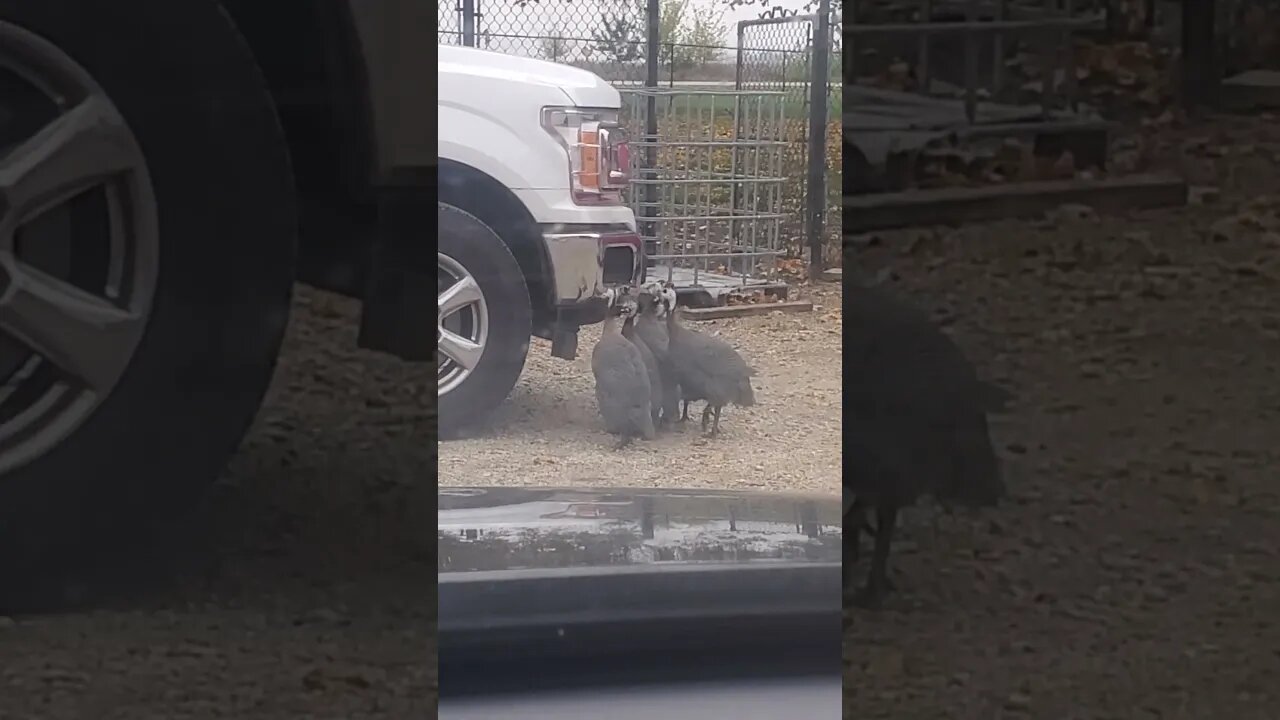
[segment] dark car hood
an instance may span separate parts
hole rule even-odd
[[[454,487],[438,489],[438,572],[442,574],[472,571],[633,566],[672,563],[690,564],[829,563],[841,561],[840,529],[841,499],[835,496],[796,495],[708,490]]]

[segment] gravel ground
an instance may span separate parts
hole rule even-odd
[[[1161,151],[1195,183],[1220,185],[1221,197],[1215,204],[1115,218],[1033,223],[1003,222],[967,228],[885,233],[858,257],[873,269],[893,268],[898,286],[933,307],[988,375],[1018,392],[1017,406],[994,427],[1009,474],[1012,500],[987,512],[946,516],[927,506],[909,514],[896,555],[898,594],[878,613],[851,612],[845,620],[846,717],[869,718],[1275,718],[1280,674],[1280,492],[1275,482],[1280,432],[1280,233],[1280,197],[1255,197],[1261,189],[1280,191],[1280,134],[1271,120],[1221,122],[1170,136]]]
[[[119,568],[104,568],[103,576],[120,575],[109,587],[95,587],[88,601],[95,611],[0,619],[0,720],[168,720],[226,717],[269,720],[427,717],[435,703],[435,659],[433,431],[423,410],[430,400],[429,368],[355,350],[356,303],[301,289],[281,367],[255,428],[204,508],[164,548],[150,548]]]
[[[687,323],[693,329],[718,335],[733,344],[758,373],[753,380],[758,405],[750,408],[728,407],[722,412],[720,437],[704,440],[695,420],[684,429],[616,451],[611,448],[616,439],[605,433],[596,405],[589,355],[599,337],[599,325],[582,330],[578,360],[568,362],[550,357],[550,343],[534,340],[523,376],[509,400],[482,432],[471,438],[441,443],[439,465],[441,484],[711,487],[724,489],[837,492],[840,464],[840,292],[835,283],[801,287],[801,296],[815,302],[813,313],[783,314]],[[700,418],[701,403],[695,403],[690,418]]]

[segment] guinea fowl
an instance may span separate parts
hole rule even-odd
[[[987,506],[995,504],[1006,491],[989,432],[987,414],[1003,409],[1011,399],[1009,392],[981,380],[958,346],[921,311],[878,287],[850,287],[846,289],[843,381],[846,512],[844,516],[846,567],[858,559],[861,534],[865,531],[874,536],[874,553],[866,585],[854,594],[854,604],[874,608],[892,588],[886,572],[892,537],[900,508],[912,505],[921,495],[930,495],[947,505]],[[867,511],[874,510],[876,518],[874,529],[867,522]],[[852,584],[846,574],[846,592]]]
[[[618,291],[606,290],[609,307],[603,326],[601,337],[592,352],[591,364],[596,383],[596,398],[607,432],[621,436],[617,449],[624,447],[637,437],[652,439],[655,435],[651,412],[651,393],[649,375],[640,350],[620,333],[618,314],[631,321],[638,309],[635,300],[624,288]]]
[[[631,316],[624,319],[621,330],[622,336],[635,345],[639,351],[647,372],[650,392],[650,413],[654,427],[659,426],[663,395],[663,382],[657,359],[650,347],[645,340],[639,333],[635,316]],[[638,314],[644,311],[638,309]]]
[[[639,298],[639,315],[635,324],[637,334],[650,349],[658,364],[660,379],[659,406],[661,424],[665,427],[673,421],[679,410],[679,387],[674,368],[671,364],[669,349],[669,338],[664,316],[674,309],[667,306],[660,283],[651,283],[645,287]]]
[[[670,309],[667,318],[670,358],[680,389],[680,396],[686,403],[684,419],[687,415],[687,402],[701,400],[707,402],[702,414],[702,428],[705,433],[713,415],[714,419],[710,435],[717,435],[722,407],[731,403],[740,406],[755,405],[754,393],[750,380],[753,372],[742,357],[727,343],[717,338],[687,329],[678,322],[675,314],[676,296],[673,287],[668,283],[663,290],[663,300]]]

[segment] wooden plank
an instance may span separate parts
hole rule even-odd
[[[1222,109],[1230,111],[1245,112],[1260,109],[1273,109],[1280,108],[1280,72],[1272,70],[1251,70],[1224,80],[1220,89]]]
[[[690,320],[700,321],[724,318],[740,317],[764,315],[774,311],[789,313],[806,312],[811,312],[813,308],[812,302],[806,301],[791,301],[787,302],[747,304],[695,309],[685,308],[681,309],[682,316]]]
[[[844,196],[843,231],[847,234],[924,225],[942,225],[1010,218],[1036,217],[1065,204],[1080,204],[1089,206],[1099,213],[1118,214],[1137,209],[1184,206],[1187,202],[1188,190],[1186,182],[1177,177],[1144,175],[1098,180],[1041,181],[972,188],[948,188],[933,190]]]

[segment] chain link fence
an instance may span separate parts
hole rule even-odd
[[[808,249],[811,267],[823,263],[826,227],[839,227],[838,218],[827,219],[828,208],[839,213],[840,161],[839,120],[840,94],[839,18],[828,11],[828,0],[821,0],[822,21],[815,15],[731,24],[723,20],[723,5],[701,5],[669,0],[439,0],[439,43],[464,45],[576,66],[596,73],[621,90],[662,87],[674,91],[766,91],[780,94],[783,117],[783,210],[786,214],[781,233],[784,254],[799,258]],[[645,111],[626,113],[643,125],[629,128],[634,135],[672,138],[692,132],[686,117],[654,107],[655,96],[645,95]],[[647,213],[670,214],[677,209],[648,207]],[[638,152],[632,155],[641,165],[654,154]],[[662,168],[647,168],[660,178]]]

